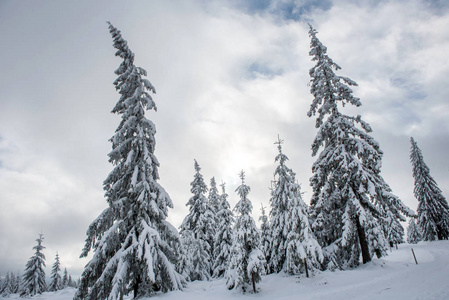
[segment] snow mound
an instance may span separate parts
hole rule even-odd
[[[435,242],[422,242],[416,245],[403,244],[397,249],[393,248],[387,257],[374,260],[353,270],[330,272],[332,271],[319,272],[312,278],[288,276],[284,274],[275,274],[264,276],[259,284],[260,290],[259,294],[243,294],[234,290],[227,290],[225,279],[219,279],[208,281],[196,281],[191,283],[182,291],[176,291],[157,295],[142,300],[152,300],[156,299],[167,300],[222,300],[226,299],[239,300],[249,299],[268,300],[289,300],[306,299],[310,300],[329,299],[335,300],[360,299],[364,300],[379,299],[412,300],[418,299],[433,300],[449,299],[449,241],[437,241]],[[31,299],[45,300],[71,300],[76,290],[69,288],[55,293],[46,292]],[[412,253],[412,247],[418,260],[418,265],[416,265]],[[11,295],[8,299],[19,299],[18,295]]]

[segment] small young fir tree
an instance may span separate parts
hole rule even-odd
[[[228,196],[225,190],[225,185],[223,182],[221,185],[222,191],[219,202],[216,216],[217,218],[217,231],[215,236],[214,245],[214,253],[213,276],[216,277],[222,277],[227,269],[229,264],[232,244],[233,240],[233,228],[234,219],[232,211],[230,210],[230,206],[227,200]]]
[[[259,217],[260,225],[261,223],[260,230],[261,240],[260,244],[260,248],[264,256],[266,263],[267,266],[266,271],[268,274],[268,266],[270,259],[270,253],[271,253],[270,249],[271,241],[272,241],[271,236],[270,223],[265,211],[265,207],[261,203],[261,216]]]
[[[257,292],[256,285],[261,279],[261,276],[265,273],[264,258],[262,251],[260,249],[260,238],[258,230],[253,219],[250,215],[252,210],[252,205],[247,196],[251,188],[245,184],[245,175],[242,170],[239,175],[242,181],[241,185],[235,190],[240,197],[240,201],[236,205],[234,209],[236,213],[236,222],[234,228],[234,237],[231,252],[231,257],[228,269],[225,276],[228,289],[239,289],[243,292],[250,291],[251,287],[253,292]]]
[[[62,280],[62,284],[64,288],[70,285],[69,284],[68,278],[69,280],[67,268],[64,268],[64,270]]]
[[[42,244],[44,238],[42,232],[37,240],[37,245],[33,247],[35,254],[28,260],[22,279],[22,283],[21,296],[34,296],[38,294],[41,294],[47,290],[46,277],[44,268],[46,267],[45,262],[45,256],[42,251],[46,248]]]
[[[417,225],[414,218],[411,218],[409,222],[409,224],[407,228],[407,242],[410,244],[416,244],[422,240],[422,234],[420,229]]]
[[[208,190],[203,178],[199,164],[195,159],[194,164],[195,172],[194,179],[191,183],[191,192],[193,195],[186,204],[189,208],[189,213],[184,219],[180,229],[180,233],[184,240],[189,243],[188,247],[184,250],[191,260],[191,270],[187,270],[191,281],[198,280],[209,280],[211,276],[211,270],[212,264],[211,262],[212,256],[211,252],[213,240],[213,234],[215,227],[215,215],[209,202],[205,195]],[[185,235],[192,235],[192,237],[188,237]]]
[[[51,281],[48,290],[53,292],[56,291],[63,289],[64,287],[63,281],[60,274],[61,269],[60,266],[60,260],[59,255],[60,254],[56,253],[55,261],[52,268],[51,275]]]
[[[275,179],[270,201],[271,207],[271,226],[272,235],[270,260],[271,270],[275,272],[283,271],[289,274],[297,274],[305,272],[307,262],[307,270],[313,270],[321,268],[321,264],[323,260],[323,256],[321,248],[311,230],[307,206],[302,199],[300,191],[300,185],[296,183],[295,174],[292,170],[285,165],[288,158],[282,151],[282,145],[283,141],[278,137],[277,146],[279,152],[274,161],[279,163],[275,170],[274,175]]]

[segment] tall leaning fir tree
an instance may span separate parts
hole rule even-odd
[[[159,163],[154,154],[155,148],[155,125],[145,117],[145,110],[157,109],[149,92],[156,92],[151,82],[143,77],[147,74],[145,70],[134,65],[134,54],[128,47],[127,43],[122,37],[120,31],[109,23],[109,30],[113,39],[113,45],[117,50],[115,55],[124,60],[115,72],[119,77],[113,82],[121,97],[111,112],[120,115],[122,119],[114,135],[110,140],[112,144],[112,150],[109,154],[109,161],[115,166],[103,184],[108,207],[92,222],[87,231],[87,238],[81,257],[86,257],[92,249],[93,256],[83,271],[79,288],[74,299],[121,299],[132,291],[134,298],[150,295],[156,292],[182,289],[185,279],[174,270],[177,259],[176,249],[179,239],[176,229],[166,221],[168,208],[173,208],[172,201],[162,186],[157,182],[159,178],[158,171]]]
[[[311,39],[311,49],[309,53],[316,65],[309,70],[311,91],[314,98],[308,113],[309,117],[317,115],[316,124],[318,131],[312,145],[312,156],[319,155],[312,167],[313,174],[310,180],[313,190],[311,205],[314,231],[324,251],[327,261],[328,268],[349,268],[358,265],[360,253],[364,263],[370,261],[373,254],[380,256],[386,254],[386,242],[381,227],[381,218],[386,218],[382,211],[390,211],[393,217],[405,222],[404,215],[410,216],[414,213],[396,197],[380,175],[383,154],[377,142],[369,134],[372,130],[368,123],[364,122],[360,116],[354,117],[339,112],[339,105],[349,104],[358,107],[362,105],[360,99],[353,96],[353,92],[350,86],[357,86],[356,82],[346,77],[336,75],[334,71],[341,69],[327,54],[327,49],[316,36],[317,32],[310,24],[309,35]]]
[[[413,176],[415,181],[414,186],[414,193],[415,197],[418,201],[417,216],[418,214],[418,225],[421,230],[423,240],[430,241],[438,239],[439,240],[445,240],[449,238],[449,208],[448,203],[432,176],[430,174],[430,170],[424,161],[422,153],[415,140],[411,137],[411,152],[410,157],[413,168]]]

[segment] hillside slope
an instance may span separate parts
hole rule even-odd
[[[242,294],[236,291],[230,291],[226,289],[224,279],[202,282],[192,282],[183,292],[179,291],[162,294],[146,299],[175,300],[185,300],[258,299],[263,300],[330,299],[334,300],[343,299],[393,299],[397,300],[428,299],[449,299],[449,241],[438,241],[436,242],[422,242],[417,245],[400,244],[398,250],[393,248],[387,257],[373,261],[354,270],[333,272],[327,271],[316,274],[313,278],[297,277],[290,277],[283,274],[276,274],[263,277],[262,281],[259,286],[260,290],[259,294]],[[65,300],[72,299],[74,291],[72,288],[56,293],[46,293],[35,297],[32,299]],[[410,248],[413,248],[419,264],[416,265]],[[12,294],[9,299],[19,297]]]

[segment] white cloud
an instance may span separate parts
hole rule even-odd
[[[121,2],[98,3],[86,10],[86,2],[28,7],[11,6],[0,15],[0,33],[11,46],[0,60],[0,65],[10,72],[0,74],[3,86],[0,90],[0,184],[2,213],[1,224],[3,240],[0,247],[0,275],[14,266],[24,266],[41,228],[46,236],[47,262],[53,262],[55,250],[60,251],[62,261],[78,272],[86,262],[78,259],[88,225],[106,205],[103,195],[102,182],[113,167],[106,161],[110,146],[108,142],[119,122],[119,117],[108,113],[119,98],[112,84],[115,77],[113,70],[119,65],[105,21],[109,20],[118,27],[136,55],[136,64],[148,71],[148,78],[156,86],[158,113],[150,112],[146,115],[156,123],[156,155],[160,162],[160,182],[173,199],[176,209],[169,211],[169,221],[178,226],[187,212],[185,204],[190,196],[190,183],[194,176],[193,159],[197,159],[207,184],[213,175],[218,182],[226,181],[231,204],[238,200],[234,191],[239,183],[238,172],[245,168],[256,220],[260,201],[268,205],[270,183],[275,166],[274,161],[277,150],[274,144],[278,134],[285,140],[284,151],[290,160],[288,165],[297,173],[307,202],[312,194],[308,181],[313,161],[310,146],[315,135],[314,120],[305,116],[311,101],[308,85],[308,71],[311,66],[307,23],[279,19],[274,8],[259,9],[250,14],[219,2],[181,1],[158,3],[135,1],[124,11]],[[415,210],[409,153],[409,135],[415,136],[443,193],[448,195],[449,177],[444,163],[449,131],[447,95],[449,91],[446,81],[449,70],[446,54],[449,49],[449,17],[443,9],[437,12],[423,1],[413,0],[404,4],[398,1],[383,1],[376,5],[365,2],[335,1],[332,6],[310,6],[306,18],[319,32],[318,36],[328,48],[328,53],[343,69],[338,73],[359,82],[353,93],[362,99],[363,106],[348,112],[362,115],[373,127],[374,135],[385,152],[383,174],[396,193]],[[65,220],[69,225],[56,226]],[[10,224],[18,225],[10,232]]]

